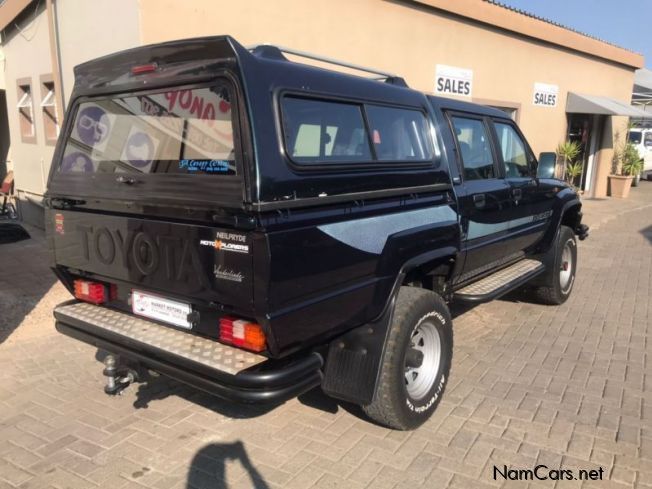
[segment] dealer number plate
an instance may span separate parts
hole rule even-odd
[[[134,290],[132,293],[132,310],[134,314],[164,322],[187,329],[191,329],[192,327],[188,320],[188,315],[192,312],[192,308],[189,304]]]

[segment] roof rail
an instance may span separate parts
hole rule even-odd
[[[263,57],[273,59],[282,59],[288,61],[283,53],[347,68],[362,72],[368,73],[376,76],[370,79],[382,80],[386,82],[406,87],[408,86],[403,78],[391,73],[363,66],[308,52],[271,44],[260,44],[246,47],[254,54]]]

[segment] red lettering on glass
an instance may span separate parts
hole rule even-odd
[[[165,94],[165,98],[169,101],[168,111],[172,111],[173,108],[176,103],[177,98],[179,93],[178,91],[174,91],[170,92],[166,92]]]
[[[190,106],[192,102],[192,93],[188,90],[182,90],[179,95],[179,103],[180,107],[184,109],[188,109]]]

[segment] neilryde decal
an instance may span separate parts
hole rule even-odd
[[[217,232],[215,240],[200,240],[200,245],[213,247],[217,250],[244,253],[249,253],[249,247],[246,243],[246,236],[241,234],[224,232]]]

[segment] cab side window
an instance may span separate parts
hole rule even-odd
[[[395,161],[399,162],[426,161],[432,158],[428,123],[424,115],[420,111],[370,105],[366,105],[366,111],[378,161]]]
[[[505,174],[507,178],[520,178],[530,176],[529,160],[525,144],[520,136],[512,126],[504,123],[494,122],[497,135],[498,145],[499,145],[505,167]]]
[[[452,116],[451,120],[457,141],[464,170],[464,180],[475,180],[496,178],[496,174],[492,152],[490,147],[489,138],[484,122],[480,119],[476,119],[457,116]]]

